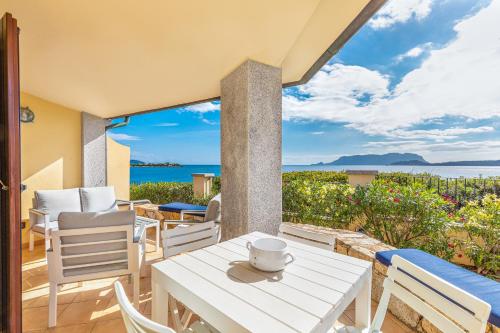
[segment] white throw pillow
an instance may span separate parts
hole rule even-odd
[[[43,190],[35,191],[35,201],[36,203],[35,208],[49,213],[50,217],[50,221],[57,221],[58,217],[61,212],[81,212],[81,206],[79,188],[72,188],[74,189],[52,190]]]
[[[97,212],[114,211],[118,210],[116,203],[114,188],[112,185],[107,187],[98,187],[80,188],[81,203],[83,212]]]

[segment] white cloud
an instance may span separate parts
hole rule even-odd
[[[431,11],[432,0],[391,0],[385,4],[368,23],[373,29],[381,29],[390,27],[398,23],[404,23],[411,19],[421,20],[428,16]]]
[[[411,139],[432,139],[436,140],[453,139],[457,139],[460,135],[471,134],[476,134],[489,132],[493,132],[495,129],[490,126],[481,126],[479,127],[467,128],[463,128],[455,127],[444,129],[415,130],[402,130],[400,129],[389,132],[387,136],[391,137]]]
[[[154,125],[154,126],[159,127],[174,127],[179,126],[179,123],[167,122],[163,123],[159,123]]]
[[[197,112],[201,113],[217,111],[220,110],[220,104],[218,103],[211,102],[207,102],[205,103],[197,104],[185,107],[184,110],[193,112]]]
[[[496,159],[493,156],[500,156],[500,140],[470,141],[439,142],[435,143],[429,143],[425,141],[416,141],[393,141],[371,142],[364,145],[369,153],[407,152],[417,153],[428,157],[430,162],[460,161],[469,160]]]
[[[500,69],[500,1],[496,0],[475,15],[455,24],[457,37],[444,48],[431,51],[420,67],[406,74],[392,90],[389,89],[390,78],[380,72],[362,67],[337,64],[326,67],[307,84],[299,88],[301,92],[311,97],[304,99],[300,99],[292,95],[285,95],[283,99],[284,120],[314,120],[346,123],[346,126],[357,129],[366,134],[406,138],[426,136],[421,133],[409,130],[413,126],[448,116],[477,120],[488,119],[500,115],[500,82],[498,78]],[[455,137],[463,134],[472,133],[470,129],[449,128],[444,132],[431,132],[427,135]],[[483,127],[472,131],[491,131],[491,128]]]
[[[113,140],[120,141],[136,141],[143,140],[139,137],[130,135],[122,133],[113,133],[109,132],[108,131],[107,136],[112,138]]]
[[[416,58],[420,56],[426,51],[430,50],[432,46],[432,43],[424,43],[426,44],[419,45],[396,57],[396,62],[400,62],[408,58]]]
[[[326,133],[323,131],[314,131],[316,132],[311,132],[312,135],[322,135]]]
[[[217,125],[217,122],[216,121],[212,121],[204,118],[203,117],[202,122],[209,125]]]

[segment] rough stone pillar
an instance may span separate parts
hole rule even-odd
[[[222,175],[221,179],[222,193],[222,239],[230,239],[252,231],[259,231],[276,235],[282,219],[282,181],[281,177],[282,155],[282,90],[281,69],[253,61],[248,60],[221,81],[221,153]]]
[[[106,175],[107,166],[106,159],[106,130],[105,128],[108,123],[107,120],[97,117],[88,113],[82,112],[82,186],[87,187],[106,186],[107,182]]]

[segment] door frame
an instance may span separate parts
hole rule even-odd
[[[21,214],[20,210],[21,194],[21,175],[20,122],[19,43],[17,21],[11,14],[6,13],[1,20],[1,55],[0,60],[2,68],[0,80],[1,84],[0,93],[0,136],[0,157],[2,161],[0,169],[0,178],[9,189],[2,190],[0,220],[1,233],[0,233],[2,276],[2,332],[22,332],[22,311],[21,294],[22,290],[21,255]]]

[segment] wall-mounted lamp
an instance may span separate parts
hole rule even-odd
[[[34,121],[35,115],[33,111],[28,107],[21,107],[20,112],[20,121],[26,123],[31,123]]]

